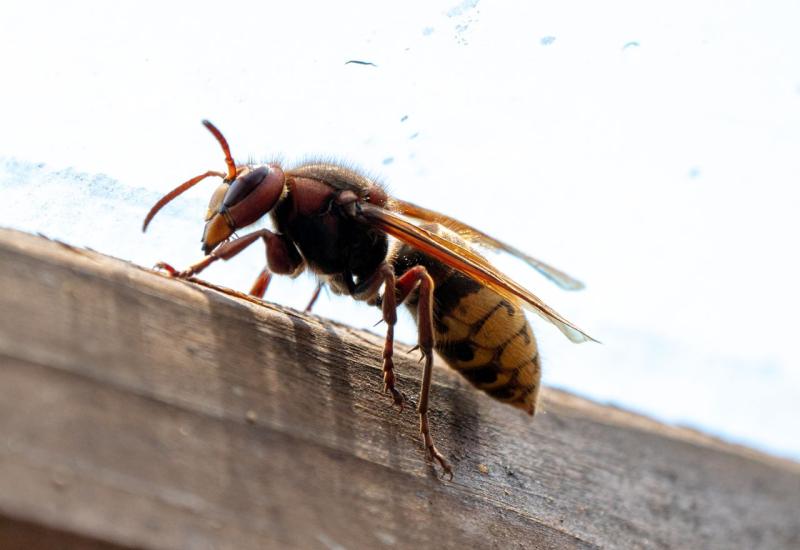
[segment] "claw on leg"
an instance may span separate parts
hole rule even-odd
[[[383,366],[384,380],[383,392],[391,394],[393,400],[393,404],[399,407],[399,412],[403,412],[406,399],[404,395],[395,388],[395,378],[393,370],[393,363],[391,358],[385,358]]]
[[[179,275],[179,271],[177,270],[169,264],[165,262],[159,262],[153,266],[153,270],[161,270],[165,271],[172,277],[176,277]]]
[[[216,256],[208,255],[201,260],[182,271],[177,270],[169,264],[165,262],[160,262],[155,265],[153,269],[158,269],[166,271],[170,277],[185,279],[189,278],[203,270],[210,264],[218,259]]]
[[[427,412],[423,413],[420,413],[420,432],[430,460],[438,462],[443,471],[443,474],[447,474],[449,476],[449,480],[453,480],[453,470],[449,463],[436,447],[431,436],[428,424]]]
[[[393,400],[393,405],[398,406],[399,409],[398,412],[404,411],[406,399],[403,393],[399,391],[393,386],[384,386],[384,393],[391,393]]]
[[[165,262],[159,262],[153,268],[157,270],[162,270],[166,272],[168,276],[174,278],[183,279],[187,279],[196,274],[192,267],[188,268],[184,270],[180,271]]]

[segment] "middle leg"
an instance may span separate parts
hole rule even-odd
[[[383,369],[384,393],[391,393],[395,405],[402,411],[406,397],[396,389],[393,360],[394,327],[397,321],[396,280],[393,268],[387,263],[383,263],[380,268],[379,272],[384,284],[384,292],[382,300],[382,319],[387,325],[387,333],[384,345],[382,371]]]
[[[402,302],[417,285],[419,289],[419,299],[417,307],[418,337],[418,346],[424,358],[424,367],[417,410],[420,418],[420,434],[431,459],[437,461],[445,472],[452,479],[453,474],[451,466],[435,445],[431,433],[427,414],[432,375],[434,338],[433,331],[433,295],[434,283],[424,266],[417,265],[408,270],[396,281],[398,301]]]
[[[371,276],[357,284],[352,295],[356,300],[363,300],[372,305],[379,304],[382,309],[382,319],[387,325],[387,330],[382,357],[383,361],[382,367],[383,375],[383,392],[391,394],[394,404],[403,410],[405,399],[404,395],[395,388],[395,381],[393,357],[394,327],[397,321],[396,279],[393,267],[387,262],[383,262]],[[385,288],[382,296],[378,296],[381,285]]]

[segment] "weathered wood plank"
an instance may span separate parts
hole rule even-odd
[[[417,547],[614,547],[793,548],[800,544],[800,466],[555,391],[544,391],[545,415],[530,418],[475,391],[445,367],[436,369],[431,418],[437,441],[456,469],[454,482],[439,480],[419,445],[413,407],[399,414],[379,391],[380,337],[266,303],[255,303],[191,283],[171,280],[123,262],[12,231],[0,231],[0,542],[62,535],[76,547],[241,548],[286,547],[318,548]],[[419,368],[399,347],[399,383],[409,396],[417,395]]]

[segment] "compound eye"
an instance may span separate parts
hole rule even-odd
[[[269,166],[261,166],[251,171],[250,171],[233,181],[229,189],[224,198],[223,203],[224,207],[230,207],[239,203],[263,182],[269,173]]]

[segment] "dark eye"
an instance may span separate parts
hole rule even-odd
[[[269,166],[260,166],[233,181],[223,200],[224,207],[230,207],[240,202],[247,196],[266,178],[269,173]]]

